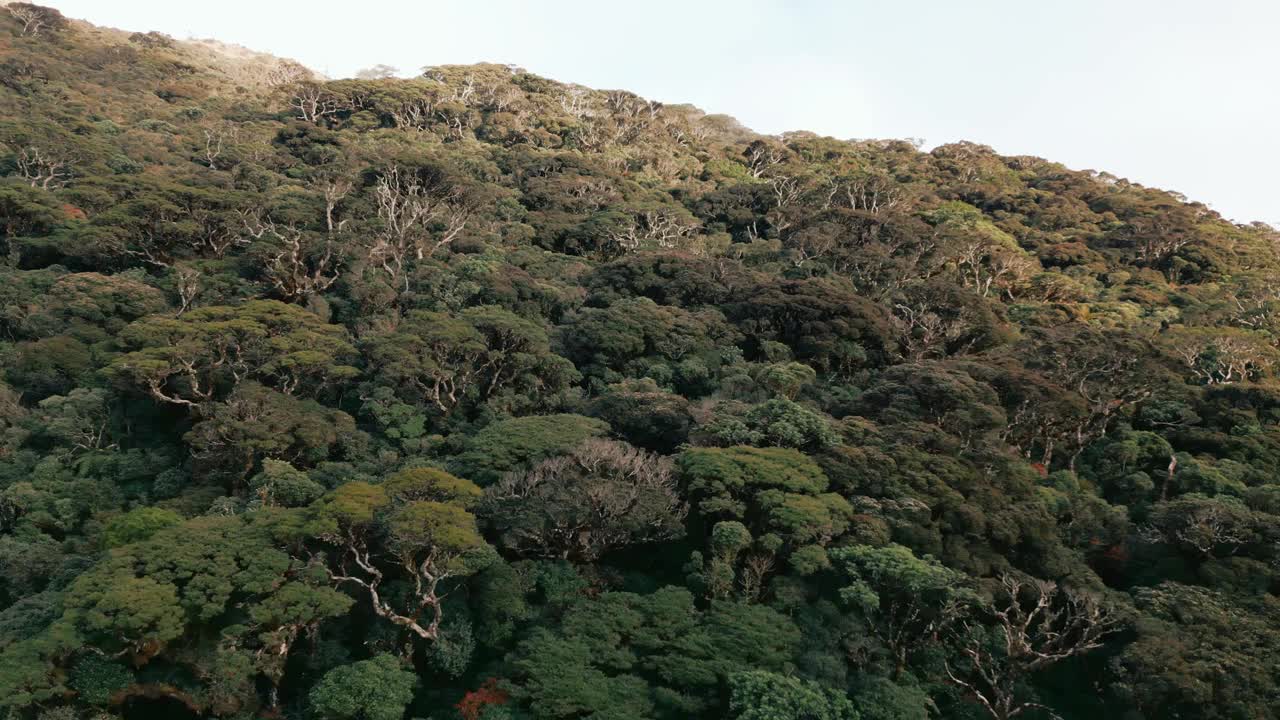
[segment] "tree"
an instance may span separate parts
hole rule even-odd
[[[638,380],[627,380],[610,386],[606,392],[591,402],[587,413],[606,421],[617,434],[635,445],[658,452],[671,452],[687,439],[693,419],[689,401],[681,395],[664,391],[650,378]]]
[[[379,655],[372,658],[329,670],[311,691],[309,698],[311,707],[319,716],[328,720],[401,720],[406,707],[413,698],[417,680],[413,672],[391,655]]]
[[[26,184],[6,184],[0,184],[0,239],[5,240],[6,251],[10,250],[9,240],[28,235],[46,235],[54,229],[70,219],[56,202],[56,198],[50,192],[30,187]]]
[[[628,255],[595,267],[584,280],[589,290],[589,306],[604,307],[619,299],[627,297],[645,297],[661,305],[690,308],[707,305],[714,305],[724,298],[727,288],[716,279],[727,267],[710,258],[675,252],[651,252]]]
[[[30,187],[45,190],[57,189],[67,185],[75,175],[75,161],[52,150],[35,146],[27,146],[18,151],[14,160],[19,175],[28,181]],[[11,13],[15,4],[9,6]]]
[[[527,471],[512,473],[486,489],[482,512],[501,535],[503,546],[522,555],[593,561],[608,551],[634,544],[658,541],[678,536],[683,530],[681,521],[686,511],[676,489],[670,460],[615,441],[588,439],[567,454],[544,460]]]
[[[22,24],[22,35],[39,36],[42,31],[56,32],[61,30],[66,26],[67,22],[60,12],[55,9],[24,2],[7,3],[6,8],[12,17]]]
[[[892,677],[896,680],[903,673],[911,656],[963,618],[976,598],[962,573],[945,567],[929,556],[919,558],[907,548],[896,544],[883,547],[860,545],[839,548],[831,552],[832,561],[850,584],[840,589],[840,598],[861,616],[868,629],[886,648],[892,663]]]
[[[289,81],[291,85],[288,95],[288,103],[292,111],[297,113],[295,119],[318,124],[339,111],[339,99],[331,93],[324,84],[308,79],[311,73],[303,68],[304,75],[296,81]]]
[[[558,414],[515,418],[491,423],[469,438],[461,451],[449,461],[449,470],[482,486],[487,486],[499,481],[508,473],[525,470],[545,459],[567,452],[589,438],[597,438],[606,435],[610,427],[600,420],[572,414]]]
[[[761,570],[771,569],[772,557],[751,555],[744,571],[738,569],[739,556],[752,545],[754,539],[745,525],[736,521],[720,521],[711,528],[707,560],[703,561],[702,553],[696,551],[689,565],[691,584],[699,588],[711,599],[722,599],[732,597],[736,582],[741,575],[740,586],[744,596],[750,598],[755,596],[761,577]]]
[[[818,465],[796,450],[773,448],[732,447],[690,449],[678,456],[676,463],[690,498],[705,516],[739,519],[762,532],[774,531],[796,542],[827,542],[843,533],[847,526],[850,511],[847,502],[833,493],[827,493],[828,480]]]
[[[645,297],[617,301],[606,308],[583,308],[562,328],[561,337],[568,357],[587,375],[604,381],[601,385],[630,377],[669,377],[672,384],[690,394],[705,394],[704,388],[699,386],[700,376],[712,373],[726,356],[721,348],[737,341],[737,335],[717,310],[690,311],[675,307],[658,305]]]
[[[307,505],[320,497],[324,492],[324,488],[287,462],[268,458],[262,461],[262,471],[249,480],[249,488],[263,504],[272,505],[278,504],[287,507],[298,507]]]
[[[335,228],[332,215],[336,203],[327,197],[330,203],[326,209],[330,232],[321,240],[292,223],[279,223],[269,218],[254,217],[245,213],[244,220],[246,233],[258,242],[257,252],[264,258],[264,273],[279,296],[288,302],[303,301],[330,288],[340,277],[339,266],[341,262],[334,241]]]
[[[1091,441],[1106,434],[1110,422],[1116,414],[1150,396],[1160,374],[1147,361],[1151,353],[1147,342],[1120,332],[1102,332],[1083,325],[1056,331],[1040,331],[1022,351],[1028,353],[1031,367],[1042,370],[1050,379],[1068,391],[1076,393],[1085,403],[1085,413],[1066,430],[1063,439],[1072,449],[1068,467],[1074,468],[1079,456]]]
[[[72,589],[68,613],[76,627],[91,643],[108,651],[115,657],[128,657],[135,662],[147,660],[169,643],[180,638],[184,630],[184,615],[174,586],[146,577],[138,577],[122,574],[102,577],[81,578]]]
[[[946,669],[949,680],[964,691],[995,720],[1007,720],[1034,709],[1042,709],[1057,717],[1049,708],[1025,697],[1022,685],[1032,674],[1062,661],[1102,647],[1104,638],[1122,629],[1122,618],[1089,594],[1064,588],[1050,581],[1028,580],[1007,573],[1001,579],[1001,596],[987,609],[995,623],[995,631],[991,634],[965,623],[961,649],[964,662],[948,663]]]
[[[48,435],[69,447],[72,454],[115,448],[116,444],[111,441],[111,416],[107,403],[107,393],[99,389],[76,388],[66,396],[51,396],[40,401],[41,419],[45,424]]]
[[[863,681],[851,694],[854,704],[862,720],[927,720],[937,712],[937,706],[922,687],[916,685],[897,683],[880,676],[865,677]]]
[[[1208,385],[1241,382],[1265,376],[1278,357],[1266,337],[1247,331],[1232,331],[1225,329],[1208,332],[1185,329],[1172,340],[1172,350],[1196,382]]]
[[[345,615],[354,602],[352,598],[334,589],[307,582],[289,581],[259,604],[252,606],[249,612],[251,622],[261,644],[254,656],[256,666],[272,683],[268,705],[271,709],[279,706],[279,687],[285,675],[291,651],[300,638],[310,635],[313,640],[322,621]]]
[[[371,67],[359,70],[356,74],[356,79],[367,80],[381,80],[395,77],[399,72],[398,68],[384,64],[378,64]]]
[[[345,484],[314,505],[308,532],[336,549],[327,571],[334,584],[356,586],[367,596],[374,614],[410,632],[413,637],[431,641],[437,640],[444,615],[444,581],[474,573],[490,560],[489,549],[479,533],[469,508],[479,499],[480,491],[475,485],[439,471],[425,472],[409,469],[388,477],[381,486],[358,481]],[[401,605],[385,593],[381,585],[391,571],[402,576],[413,586]]]
[[[786,159],[786,149],[777,144],[762,140],[755,140],[743,152],[743,157],[751,177],[758,178],[763,176]]]
[[[120,331],[131,322],[147,316],[165,312],[168,308],[163,293],[147,283],[145,275],[134,272],[106,275],[92,272],[68,274],[58,278],[49,286],[40,306],[31,310],[24,323],[28,332],[47,333],[55,329],[69,333],[85,342],[99,342]]]
[[[449,412],[467,395],[480,394],[478,374],[483,366],[481,355],[485,349],[482,335],[473,327],[460,319],[440,313],[414,310],[396,332],[372,339],[367,347],[376,364],[390,380],[399,385],[406,386],[425,401],[435,405],[441,412]]]
[[[791,620],[766,606],[718,602],[705,611],[697,608],[692,595],[682,588],[666,587],[646,595],[620,592],[603,593],[597,600],[575,599],[557,623],[532,630],[511,656],[513,698],[530,709],[535,717],[593,716],[607,718],[715,717],[724,711],[719,691],[732,673],[753,670],[781,672],[800,638]]]
[[[825,547],[848,530],[854,512],[848,502],[837,493],[826,492],[829,481],[818,465],[796,450],[776,448],[729,447],[689,449],[676,458],[677,471],[698,521],[694,526],[695,537],[710,532],[710,556],[704,560],[702,552],[695,552],[689,565],[708,595],[724,595],[736,583],[741,597],[750,600],[758,598],[769,575],[779,571],[784,560],[799,574],[810,574],[823,568],[827,562]],[[745,537],[736,531],[735,522],[745,531]]]
[[[392,286],[399,287],[409,261],[420,261],[450,244],[466,226],[473,209],[460,185],[451,179],[442,168],[434,166],[410,167],[392,165],[375,174],[370,190],[376,209],[377,224],[369,237],[367,249],[368,262],[386,272]]]
[[[906,426],[928,423],[957,439],[958,450],[979,451],[993,443],[995,432],[1006,426],[1006,417],[994,388],[982,380],[980,373],[970,374],[963,365],[935,361],[900,365],[886,369],[861,396],[859,406],[862,413],[881,422]]]
[[[831,420],[789,399],[778,397],[748,408],[740,415],[730,412],[717,415],[708,425],[701,429],[712,443],[729,445],[742,444],[793,448],[810,451],[822,450],[837,445],[839,441]]]
[[[48,643],[70,632],[79,648],[111,658],[124,658],[139,667],[153,663],[182,667],[204,681],[207,692],[196,705],[221,713],[258,705],[251,684],[255,668],[265,673],[273,686],[278,685],[297,636],[313,631],[325,620],[344,614],[352,600],[330,589],[301,563],[277,546],[278,514],[247,516],[208,516],[165,526],[116,549],[75,580],[67,590],[63,615],[40,637]],[[73,654],[65,651],[42,661],[55,669],[68,661]],[[206,632],[223,638],[217,647],[204,646],[194,639]]]
[[[1036,268],[1036,262],[1020,249],[1012,236],[993,225],[978,209],[961,202],[951,202],[945,204],[932,214],[931,220],[946,264],[951,267],[962,285],[987,298],[993,290],[1013,298],[1016,291],[1022,287]]]
[[[697,250],[693,239],[698,231],[697,221],[688,212],[681,209],[653,208],[633,213],[628,218],[607,232],[610,246],[606,251],[606,255],[632,253],[644,250]]]
[[[1275,717],[1274,697],[1280,684],[1280,674],[1276,660],[1278,632],[1276,599],[1271,594],[1234,596],[1206,588],[1165,581],[1156,586],[1140,589],[1135,597],[1140,614],[1133,625],[1137,637],[1120,654],[1116,692],[1119,698],[1149,717],[1171,717],[1197,715],[1209,718],[1251,717],[1266,718]]]
[[[1198,239],[1192,227],[1195,220],[1190,211],[1180,204],[1166,203],[1160,204],[1143,214],[1131,216],[1124,233],[1128,242],[1136,251],[1137,261],[1154,266],[1161,265],[1178,252]]]
[[[850,700],[842,694],[812,682],[759,671],[733,674],[729,679],[730,692],[729,717],[739,720],[858,720],[859,716]]]
[[[470,405],[497,400],[504,392],[533,399],[535,403],[562,390],[574,375],[567,362],[551,353],[546,332],[538,325],[498,307],[484,306],[467,309],[458,314],[412,310],[393,331],[371,337],[365,346],[375,366],[386,381],[446,414],[465,402]]]
[[[224,402],[209,405],[204,416],[184,437],[191,449],[196,472],[202,476],[223,481],[232,491],[241,490],[241,481],[261,470],[266,471],[265,462],[272,460],[308,467],[329,458],[334,449],[351,440],[355,431],[354,420],[342,411],[329,409],[313,400],[296,398],[249,381],[236,388]],[[296,491],[307,494],[304,484],[293,487]]]
[[[140,389],[159,401],[198,409],[200,404],[220,399],[242,382],[251,378],[271,385],[287,395],[297,393],[315,396],[331,385],[353,377],[358,371],[346,362],[355,352],[343,328],[327,324],[303,308],[269,300],[258,300],[237,307],[217,306],[199,308],[176,318],[153,316],[134,322],[121,333],[120,341],[128,351],[113,360],[106,369],[108,376],[125,386]]]
[[[57,335],[31,342],[19,344],[16,348],[14,360],[7,370],[6,376],[13,386],[25,391],[31,399],[41,399],[56,395],[64,396],[72,391],[74,386],[82,384],[91,364],[89,348],[85,343],[67,335]]]
[[[844,377],[865,366],[881,363],[889,352],[892,335],[887,314],[881,307],[857,295],[848,284],[825,279],[787,280],[741,287],[724,307],[726,316],[749,338],[749,358],[762,347],[765,341],[781,342],[790,347],[796,360],[809,364],[821,373]]]
[[[1261,519],[1256,517],[1245,504],[1232,497],[1209,498],[1195,492],[1171,500],[1160,502],[1151,511],[1149,524],[1144,528],[1143,536],[1150,541],[1168,544],[1195,557],[1206,560],[1216,557],[1228,557],[1262,540],[1258,530]]]
[[[11,644],[0,653],[0,691],[0,706],[19,710],[41,705],[65,696],[71,690],[67,686],[65,672],[58,668],[56,661],[75,650],[78,637],[64,625],[54,625],[43,634]]]
[[[1008,335],[996,313],[993,303],[974,297],[951,284],[936,278],[925,284],[906,287],[894,295],[891,323],[897,331],[903,357],[910,362],[918,362],[925,359],[962,355],[983,350],[1007,340]]]
[[[104,531],[104,539],[107,547],[119,547],[148,539],[161,530],[182,522],[181,516],[170,510],[153,507],[139,507],[112,519],[107,525]]]
[[[86,222],[74,225],[73,241],[64,248],[70,255],[96,258],[122,264],[144,263],[154,268],[170,268],[178,261],[193,259],[222,259],[233,251],[253,244],[244,227],[245,208],[255,202],[250,196],[233,191],[216,192],[212,189],[178,183],[171,180],[131,175],[108,181],[99,180],[96,187],[86,188],[84,192],[105,195],[110,200]]]

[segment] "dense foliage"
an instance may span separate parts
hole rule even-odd
[[[725,116],[551,81],[507,65],[428,67],[419,78],[326,80],[295,64],[233,48],[95,28],[30,4],[0,8],[0,710],[9,718],[623,719],[1268,718],[1280,717],[1280,239],[1270,227],[1231,225],[1203,206],[1111,176],[959,142],[924,152],[908,142],[755,135]]]

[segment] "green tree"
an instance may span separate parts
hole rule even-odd
[[[341,443],[352,442],[355,431],[353,419],[344,412],[326,407],[313,400],[294,397],[249,381],[235,389],[225,402],[208,406],[206,417],[194,425],[184,438],[191,448],[196,470],[199,475],[223,481],[233,491],[238,491],[244,478],[264,467],[267,460],[275,460],[302,467],[312,466],[328,458]]]
[[[325,489],[318,483],[308,477],[306,473],[293,468],[289,463],[268,458],[263,460],[263,470],[248,481],[249,488],[265,504],[277,504],[287,507],[297,507],[307,505],[321,496]]]
[[[808,544],[825,545],[848,530],[852,510],[848,502],[837,494],[827,491],[829,481],[819,466],[797,450],[778,448],[757,448],[741,446],[726,448],[696,448],[685,451],[675,461],[690,500],[705,519],[720,518],[742,521],[756,535],[771,533],[796,546]]]
[[[635,445],[659,452],[670,452],[687,440],[693,421],[691,403],[681,395],[664,391],[650,377],[639,380],[628,380],[609,386],[607,390],[591,402],[587,414],[604,420],[619,435]]]
[[[800,635],[788,619],[765,606],[723,602],[699,612],[689,591],[668,586],[648,595],[610,592],[593,601],[578,599],[566,611],[558,626],[535,628],[520,644],[510,660],[515,672],[515,695],[538,718],[592,717],[603,718],[666,718],[713,715],[723,711],[718,690],[731,674],[750,668],[774,672],[786,671]]]
[[[118,547],[148,539],[163,529],[182,522],[182,517],[174,511],[155,507],[139,507],[116,517],[109,521],[104,530],[104,539],[108,547]]]
[[[848,584],[838,590],[841,600],[862,618],[868,630],[881,642],[891,659],[893,679],[898,678],[906,668],[911,656],[967,614],[967,604],[976,602],[976,595],[966,587],[968,580],[964,574],[945,567],[930,557],[919,558],[907,548],[899,545],[880,547],[856,545],[831,550],[831,558]]]
[[[449,460],[449,470],[484,487],[496,482],[506,473],[529,468],[540,461],[568,451],[585,440],[605,435],[609,429],[607,424],[599,420],[571,414],[532,416],[499,421],[486,426],[467,440],[461,452]]]
[[[112,361],[106,369],[108,376],[127,387],[137,389],[162,402],[195,407],[201,403],[221,399],[244,380],[254,379],[289,395],[297,392],[313,396],[356,375],[357,371],[349,363],[355,352],[343,328],[325,323],[319,317],[299,307],[269,300],[256,300],[237,307],[214,306],[196,309],[177,318],[155,316],[136,321],[122,331],[120,341],[127,351]]]
[[[413,698],[417,680],[413,672],[405,667],[402,662],[389,655],[379,655],[370,659],[335,668],[326,673],[311,691],[309,697],[311,707],[318,716],[330,720],[400,720],[408,704]]]
[[[708,380],[733,353],[726,354],[722,348],[736,344],[738,335],[718,310],[707,309],[692,311],[670,306],[661,306],[646,298],[631,298],[616,302],[606,308],[583,308],[562,327],[561,338],[567,356],[586,375],[595,379],[600,386],[631,378],[650,377],[677,388],[685,395],[703,395],[713,387]]]
[[[1211,718],[1248,717],[1275,717],[1273,698],[1280,681],[1276,659],[1278,624],[1274,596],[1233,597],[1205,588],[1167,582],[1140,590],[1134,595],[1140,612],[1134,626],[1136,639],[1124,648],[1120,661],[1122,669],[1116,690],[1120,699],[1146,715],[1172,717],[1189,713]]]
[[[278,703],[278,688],[285,674],[291,651],[299,638],[309,634],[313,635],[323,621],[345,615],[354,603],[352,598],[334,589],[317,584],[317,578],[309,578],[311,582],[288,581],[259,603],[249,609],[249,618],[263,649],[254,655],[255,665],[273,684],[269,705],[274,708]]]
[[[411,469],[390,476],[379,486],[360,481],[347,483],[312,505],[306,532],[334,548],[327,573],[334,584],[354,586],[368,599],[375,614],[423,640],[433,641],[438,637],[444,614],[443,582],[473,574],[492,561],[492,550],[482,538],[470,509],[481,495],[477,486],[443,472]],[[392,572],[412,583],[414,591],[397,600],[381,586]]]
[[[730,694],[729,717],[739,720],[858,720],[859,716],[850,700],[842,694],[809,681],[758,671],[733,674],[729,678]]]
[[[700,429],[716,444],[749,444],[761,446],[786,447],[809,451],[822,450],[839,444],[839,438],[830,419],[789,399],[779,397],[751,407],[741,414],[730,412],[719,414],[710,424]]]
[[[482,378],[478,376],[486,362],[482,356],[486,349],[483,337],[475,327],[461,319],[441,313],[414,311],[395,332],[369,341],[368,351],[379,371],[389,380],[426,404],[431,404],[446,414],[468,396],[480,396],[484,389]]]
[[[748,336],[748,357],[759,354],[766,341],[780,342],[790,347],[796,360],[810,365],[820,372],[844,377],[861,368],[883,362],[889,353],[893,336],[887,314],[872,302],[859,296],[846,284],[826,279],[772,281],[739,289],[725,306],[725,315]]]

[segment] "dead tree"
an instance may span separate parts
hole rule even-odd
[[[1005,574],[1001,579],[1000,595],[987,611],[994,623],[996,639],[966,622],[961,624],[961,653],[965,661],[954,665],[948,659],[944,664],[949,681],[964,691],[995,720],[1009,720],[1031,710],[1043,710],[1055,719],[1059,717],[1049,708],[1022,695],[1018,690],[1033,673],[1067,659],[1087,653],[1102,646],[1104,638],[1120,629],[1120,620],[1089,594],[1066,589],[1053,582]]]
[[[439,584],[452,575],[432,553],[422,560],[411,557],[405,558],[402,565],[406,573],[413,578],[414,584],[405,610],[398,609],[383,593],[380,587],[385,575],[374,562],[372,551],[358,535],[350,533],[345,536],[336,536],[332,541],[343,546],[337,570],[329,570],[329,578],[337,585],[350,583],[363,589],[375,614],[405,629],[423,640],[434,641],[438,637],[440,624],[443,618],[442,597],[438,590]],[[429,619],[423,617],[429,612]]]
[[[751,143],[744,152],[743,156],[750,176],[754,178],[760,178],[767,174],[772,168],[782,163],[786,158],[786,151],[780,146],[762,140],[758,140]]]
[[[353,188],[353,183],[350,178],[343,176],[335,176],[326,181],[323,188],[323,193],[325,205],[326,232],[332,238],[342,231],[347,221],[346,219],[336,221],[336,214],[339,206]]]
[[[282,225],[270,220],[246,213],[243,217],[246,232],[255,240],[270,239],[273,246],[265,258],[264,273],[278,294],[290,302],[309,297],[328,289],[340,276],[337,269],[338,259],[331,237],[326,239],[315,253],[308,246],[306,232],[291,224]]]
[[[322,85],[315,82],[305,81],[295,85],[289,101],[291,108],[297,112],[296,118],[302,120],[314,123],[319,123],[326,117],[336,113],[340,108],[337,98]]]
[[[1275,362],[1274,352],[1270,346],[1250,338],[1233,335],[1221,335],[1205,341],[1195,338],[1190,339],[1175,346],[1174,351],[1197,381],[1207,385],[1228,384],[1250,380],[1267,372]]]
[[[12,16],[22,24],[22,35],[36,37],[43,31],[57,31],[66,26],[66,20],[62,14],[55,9],[32,4],[19,2],[20,3],[11,3],[5,7]]]
[[[824,210],[835,205],[876,215],[891,211],[905,203],[906,195],[902,187],[886,176],[870,173],[864,173],[858,175],[828,179],[827,195],[824,205]]]
[[[15,159],[19,175],[28,181],[31,186],[49,190],[65,186],[72,177],[73,162],[35,146],[29,146],[20,150]]]
[[[617,441],[593,439],[585,441],[567,454],[542,461],[526,471],[511,473],[487,490],[485,506],[509,548],[525,556],[595,561],[610,550],[636,544],[668,539],[681,533],[686,508],[680,497],[671,460]]]
[[[697,226],[674,213],[664,210],[652,210],[637,214],[626,224],[609,232],[609,239],[614,246],[625,252],[634,252],[646,247],[656,247],[664,249],[680,248],[688,244],[689,239],[697,233]]]
[[[290,60],[282,60],[267,72],[266,81],[270,87],[282,87],[311,80],[314,76],[310,70],[301,64]]]
[[[180,304],[176,316],[180,316],[188,310],[202,291],[200,280],[202,273],[196,268],[183,265],[179,265],[174,268],[175,276],[175,285],[179,296]]]
[[[373,187],[380,227],[371,235],[368,250],[368,259],[382,268],[397,286],[404,275],[406,261],[411,259],[422,260],[451,243],[465,229],[471,210],[460,189],[439,178],[425,176],[423,172],[394,165],[380,174]]]

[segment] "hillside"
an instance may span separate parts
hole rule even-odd
[[[1177,194],[960,141],[925,152],[907,141],[757,135],[723,114],[559,82],[502,65],[436,66],[414,79],[327,80],[292,62],[229,46],[98,28],[22,2],[0,7],[0,701],[9,718],[591,719],[910,720],[929,718],[1275,718],[1280,716],[1280,239],[1271,227],[1235,225]]]

